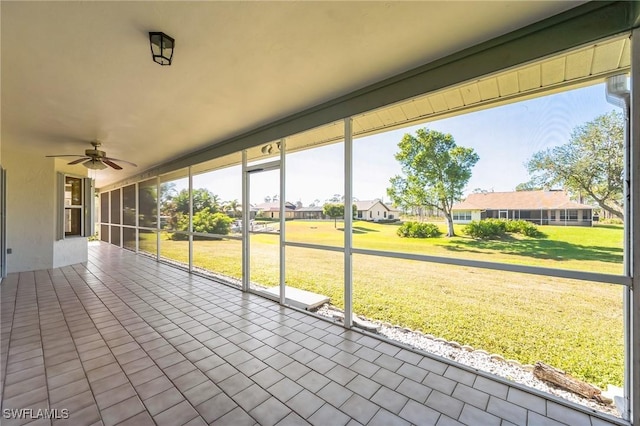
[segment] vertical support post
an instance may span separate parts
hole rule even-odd
[[[135,252],[139,254],[139,225],[140,227],[139,220],[140,215],[139,196],[139,188],[140,182],[134,184],[135,194],[135,233],[134,231],[135,239]]]
[[[107,194],[108,215],[108,240],[109,244],[112,244],[111,237],[111,228],[113,221],[112,223],[111,212],[111,192],[110,190]],[[64,183],[64,177],[63,179],[63,185]]]
[[[124,214],[123,215],[124,207],[124,186],[119,189],[120,195],[119,199],[120,198],[119,202],[120,208],[119,215],[120,219],[119,221],[120,227],[119,225],[120,233],[119,231],[120,237],[120,248],[124,247]]]
[[[189,231],[188,240],[188,251],[189,249],[188,258],[188,268],[189,272],[193,272],[193,194],[192,171],[192,166],[188,166],[188,180],[189,202],[189,216],[188,233]]]
[[[353,219],[352,211],[353,195],[353,147],[352,118],[349,117],[344,120],[344,135],[345,139],[344,148],[344,183],[345,187],[344,194],[344,295],[344,325],[347,329],[352,327],[353,308],[352,251]]]
[[[0,280],[6,277],[7,272],[7,268],[6,261],[7,263],[6,250],[6,170],[0,167]]]
[[[631,47],[631,86],[630,109],[629,160],[629,216],[627,220],[629,228],[628,245],[629,272],[633,282],[628,290],[628,304],[627,316],[629,327],[629,357],[626,361],[629,370],[629,382],[626,387],[630,388],[628,415],[632,425],[640,426],[640,247],[637,246],[640,242],[640,29],[636,29],[632,32]]]
[[[633,220],[633,212],[631,202],[631,124],[631,107],[630,98],[626,101],[621,97],[624,120],[623,162],[624,166],[623,177],[623,211],[624,215],[623,232],[623,274],[632,278],[632,263],[631,252],[632,248],[631,231],[631,224]],[[623,391],[624,396],[623,405],[617,408],[623,410],[622,415],[624,419],[631,420],[632,415],[633,383],[632,373],[634,368],[632,365],[633,351],[632,329],[633,281],[632,285],[623,289],[623,319],[624,329],[625,355]]]
[[[249,175],[247,171],[247,153],[245,149],[242,152],[242,230],[242,291],[246,292],[249,291],[250,261],[249,263],[250,252],[249,239],[250,208],[249,193]]]
[[[286,153],[286,140],[281,138],[280,145],[280,192],[279,196],[280,208],[279,258],[280,262],[279,269],[279,285],[280,289],[279,294],[280,303],[284,305],[286,301],[286,288],[285,281],[286,277],[285,264],[285,249],[286,211],[286,169],[285,165]]]
[[[157,198],[156,203],[157,201],[156,222],[156,261],[160,262],[160,248],[161,240],[160,236],[161,224],[161,215],[160,211],[161,205],[161,181],[160,176],[156,176],[156,190]]]
[[[634,228],[637,232],[637,199],[634,195],[638,188],[637,181],[637,172],[633,168],[638,166],[637,155],[637,114],[631,104],[634,98],[633,87],[631,93],[627,88],[627,75],[617,75],[607,78],[606,84],[606,95],[607,101],[614,105],[622,108],[624,117],[623,162],[624,166],[623,179],[623,204],[624,222],[623,241],[624,245],[623,254],[623,261],[624,275],[631,278],[631,285],[624,288],[623,298],[624,350],[624,397],[622,401],[616,398],[616,403],[623,417],[636,425],[640,424],[637,418],[639,411],[633,407],[638,404],[638,394],[637,337],[638,327],[634,324],[638,305],[637,300],[638,284],[637,277],[634,277],[634,268],[638,266],[637,260],[634,255]],[[638,69],[632,65],[632,82],[638,73]],[[638,54],[636,43],[631,43],[636,49],[632,53],[632,61],[634,54]]]

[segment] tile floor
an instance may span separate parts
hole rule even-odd
[[[607,425],[607,421],[443,362],[287,308],[266,299],[231,288],[105,244],[90,247],[90,262],[84,265],[9,275],[1,284],[2,425],[24,424],[115,425],[288,425],[301,424],[330,425],[525,425]]]

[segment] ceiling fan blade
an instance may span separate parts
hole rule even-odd
[[[106,158],[102,158],[102,162],[113,168],[113,169],[120,170],[122,169],[122,167]]]
[[[83,157],[76,160],[74,160],[68,163],[68,165],[73,165],[78,164],[86,160],[91,159],[88,157]]]
[[[84,155],[48,155],[44,157],[84,157]]]
[[[108,157],[103,157],[103,160],[116,161],[125,163],[135,167],[137,167],[137,164],[124,160]]]

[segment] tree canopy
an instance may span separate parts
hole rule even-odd
[[[407,210],[413,207],[424,207],[435,208],[443,213],[448,223],[448,231],[447,236],[455,236],[451,211],[453,204],[462,198],[464,188],[471,176],[471,170],[480,158],[472,148],[461,147],[457,145],[451,135],[423,128],[416,131],[416,135],[406,134],[398,144],[399,150],[395,155],[396,160],[401,164],[403,175],[396,175],[390,179],[391,186],[387,189],[387,193],[395,205]]]
[[[623,219],[624,139],[624,119],[621,113],[612,111],[574,129],[569,140],[566,144],[535,153],[526,165],[532,177],[531,184],[539,187],[548,186],[561,186],[573,193],[597,203],[602,209],[619,218]]]
[[[225,235],[229,233],[232,220],[229,215],[222,212],[222,204],[219,196],[204,188],[193,189],[192,199],[193,203],[193,218],[192,223],[194,232]],[[189,193],[187,189],[177,191],[173,182],[163,187],[161,201],[162,213],[166,218],[167,229],[182,231],[189,231]],[[230,213],[234,213],[240,207],[236,199],[228,203]],[[185,239],[187,235],[172,233],[170,239]]]
[[[331,218],[334,218],[334,227],[337,227],[337,218],[344,217],[344,213],[345,205],[344,203],[325,203],[323,206],[323,214]],[[352,208],[353,216],[357,211],[357,206],[353,203]]]
[[[222,209],[220,198],[218,195],[214,194],[209,190],[204,188],[193,189],[193,210],[194,214],[201,211],[208,211],[212,213],[220,212]],[[189,193],[187,189],[183,189],[174,197],[170,200],[175,204],[176,211],[183,214],[189,214]]]
[[[515,188],[515,190],[519,192],[522,191],[534,191],[544,189],[534,183],[534,182],[531,181],[518,184]]]

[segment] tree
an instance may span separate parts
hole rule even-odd
[[[543,188],[531,181],[527,182],[526,182],[518,184],[515,189],[517,191],[535,191],[540,190]]]
[[[157,216],[157,193],[156,186],[143,186],[142,183],[139,187],[139,226],[146,227],[155,227],[156,225],[155,221]]]
[[[623,220],[624,137],[625,125],[622,113],[612,111],[574,129],[568,143],[536,153],[526,164],[532,177],[531,183],[540,186],[561,186],[574,194],[587,197],[597,203],[602,209]]]
[[[240,215],[240,211],[241,205],[237,199],[236,199],[228,201],[225,205],[225,209],[227,213],[228,214],[233,217],[239,217]]]
[[[400,162],[404,176],[396,175],[390,179],[391,186],[386,190],[394,205],[408,210],[413,207],[427,207],[434,208],[442,212],[447,220],[448,228],[447,237],[455,236],[451,209],[454,203],[462,198],[462,192],[471,176],[471,170],[480,158],[472,148],[458,147],[451,135],[425,128],[416,130],[416,135],[406,134],[398,145],[400,150],[394,157]]]
[[[161,201],[161,211],[162,215],[166,216],[166,228],[184,231],[188,231],[189,205],[189,193],[188,189],[184,189],[179,192],[175,191],[175,183],[170,183]],[[193,189],[193,195],[194,231],[195,229],[195,219],[198,213],[208,214],[211,215],[221,213],[221,209],[220,196],[213,194],[210,190],[203,188]]]
[[[206,210],[212,213],[220,212],[221,208],[220,197],[209,190],[204,188],[193,189],[193,210],[194,214],[200,211]],[[183,189],[174,197],[171,200],[175,205],[176,212],[188,215],[189,211],[189,193],[187,189]]]
[[[172,198],[177,194],[176,183],[174,182],[165,182],[160,185],[160,199],[161,203],[164,203]]]
[[[337,228],[337,218],[344,217],[344,213],[345,205],[340,203],[325,203],[323,206],[323,213],[324,215],[334,219],[334,227]],[[352,214],[354,217],[357,211],[357,207],[354,203],[352,206]]]

